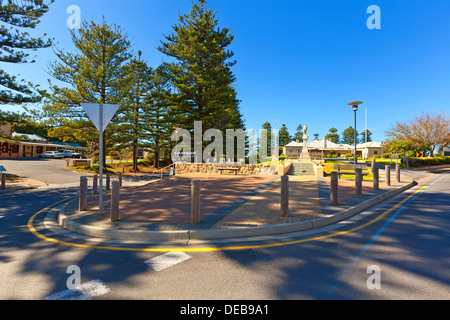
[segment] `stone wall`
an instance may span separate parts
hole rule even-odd
[[[275,166],[269,165],[250,165],[246,164],[242,165],[224,164],[199,164],[181,163],[177,163],[175,172],[176,174],[191,173],[216,174],[220,174],[221,172],[219,168],[229,167],[227,168],[239,168],[238,174],[251,175],[275,175],[277,174]]]

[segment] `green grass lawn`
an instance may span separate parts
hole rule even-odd
[[[348,162],[332,161],[328,161],[328,159],[324,165],[323,163],[324,177],[331,176],[331,172],[336,171],[338,171],[334,169],[334,164],[349,164]],[[364,170],[363,172],[369,173],[369,175],[363,175],[363,180],[373,180],[373,175],[370,170]],[[354,179],[356,175],[352,174],[348,175],[343,174],[342,176],[341,174],[341,178],[347,178]],[[351,170],[340,170],[342,173],[342,171],[347,172],[355,172]]]

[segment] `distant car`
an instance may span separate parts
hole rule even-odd
[[[65,158],[78,158],[82,157],[82,154],[74,152],[73,150],[59,150],[58,152],[63,154]]]
[[[62,153],[53,151],[47,151],[49,152],[42,153],[38,155],[38,158],[44,158],[59,159],[63,159],[64,157],[64,155]]]

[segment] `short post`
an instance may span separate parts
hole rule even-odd
[[[110,190],[111,188],[111,176],[109,172],[107,172],[106,177],[106,190]]]
[[[286,218],[289,214],[289,176],[285,175],[281,177],[281,216]]]
[[[362,182],[363,178],[362,173],[362,168],[355,168],[355,183],[356,195],[358,196],[362,195]]]
[[[401,170],[401,166],[402,165],[398,164],[396,166],[396,179],[397,183],[400,183],[401,182],[401,178],[400,174]]]
[[[390,165],[386,165],[385,167],[386,181],[386,185],[389,186],[391,185],[391,170],[390,172],[391,168]]]
[[[334,171],[332,172],[331,173],[330,195],[330,204],[333,205],[338,205],[338,185],[339,181],[338,172]]]
[[[372,174],[374,171],[375,166],[376,168],[376,159],[374,155],[373,157],[371,166],[371,170]]]
[[[5,190],[6,188],[6,173],[2,172],[1,175],[1,190]]]
[[[191,223],[194,224],[200,224],[200,204],[201,184],[201,180],[196,179],[191,181]]]
[[[373,170],[373,189],[375,190],[379,190],[379,169],[376,167],[374,167]]]
[[[119,172],[119,179],[120,187],[124,186],[123,185],[123,173],[121,172]]]
[[[406,158],[406,162],[405,160],[406,164],[406,168],[409,169],[409,158]]]
[[[87,209],[87,202],[88,186],[88,182],[87,177],[81,177],[80,179],[80,183],[79,202],[79,211],[86,211]]]
[[[110,218],[111,222],[116,222],[119,220],[119,216],[120,196],[120,183],[117,179],[112,182],[111,203]]]
[[[94,175],[93,178],[93,194],[96,195],[98,194],[98,181],[99,177],[98,175]]]

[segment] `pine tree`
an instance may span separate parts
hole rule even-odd
[[[344,130],[341,137],[341,142],[342,144],[346,144],[353,145],[355,142],[354,133],[355,131],[353,127],[351,125],[350,127]],[[359,143],[358,133],[357,131],[356,136],[357,140],[356,143]]]
[[[336,128],[332,127],[333,128],[330,128],[328,136],[327,134],[327,139],[332,142],[338,144],[339,144],[340,138],[338,133],[337,135],[338,130]]]
[[[143,137],[145,129],[143,125],[143,112],[146,106],[145,101],[146,97],[150,95],[153,88],[152,80],[153,74],[153,70],[145,62],[141,60],[141,51],[138,51],[138,58],[133,59],[126,65],[125,69],[130,85],[124,98],[120,106],[117,117],[118,129],[115,135],[116,147],[120,149],[131,149],[133,156],[133,168],[136,172],[138,168],[137,164],[138,148],[142,148],[148,146],[143,142]]]
[[[366,142],[366,130],[363,130],[365,131],[361,133],[361,137],[360,140],[363,144],[364,143]],[[372,133],[371,131],[367,129],[367,142],[372,142]]]
[[[303,124],[302,126],[301,124],[297,127],[296,132],[294,136],[294,140],[296,140],[300,142],[302,142],[303,138]]]
[[[33,63],[35,60],[30,60],[28,50],[33,50],[50,47],[52,41],[41,38],[32,38],[28,32],[22,29],[34,29],[39,23],[42,16],[49,11],[49,6],[55,0],[49,0],[47,4],[42,0],[32,0],[16,1],[10,0],[0,2],[0,20],[3,24],[0,27],[0,48],[2,49],[0,55],[0,62],[20,64],[27,63]],[[0,69],[0,87],[4,87],[0,90],[0,102],[3,104],[11,104],[34,103],[41,101],[45,92],[32,84],[28,83],[24,80],[18,80],[16,76],[9,75],[5,71]]]
[[[285,124],[283,124],[280,130],[279,134],[280,144],[279,143],[280,147],[281,148],[288,144],[292,141],[292,137],[291,137]]]
[[[164,63],[154,70],[152,80],[152,89],[150,93],[146,98],[146,103],[143,112],[143,118],[145,130],[145,134],[147,138],[148,145],[153,152],[154,158],[153,162],[155,167],[160,167],[160,160],[162,151],[167,155],[171,154],[170,150],[171,144],[171,136],[173,129],[173,125],[176,121],[173,112],[170,100],[172,87],[170,83],[170,75],[168,71],[167,64]]]
[[[270,123],[268,122],[267,122],[262,125],[262,129],[265,130],[265,135],[261,135],[259,143],[260,148],[259,152],[260,156],[260,160],[261,162],[265,162],[266,160],[262,158],[262,154],[266,154],[264,155],[269,156],[272,154],[272,128]],[[266,150],[262,151],[261,152],[261,148],[266,148]]]
[[[235,55],[227,47],[232,43],[234,36],[229,33],[229,29],[218,27],[218,21],[215,17],[216,13],[205,8],[206,0],[199,0],[194,4],[190,14],[180,15],[178,25],[173,26],[174,33],[165,37],[166,42],[161,42],[160,51],[170,57],[174,58],[176,62],[168,64],[169,71],[172,75],[172,83],[175,88],[175,93],[172,97],[172,102],[179,119],[179,126],[186,129],[192,129],[195,121],[202,121],[204,131],[213,128],[220,130],[245,128],[239,108],[239,102],[233,84],[236,80],[230,68],[237,62],[229,60]]]
[[[119,104],[127,93],[130,87],[130,79],[126,75],[125,66],[131,58],[130,50],[131,44],[126,34],[116,25],[109,26],[104,20],[101,24],[85,21],[79,30],[71,30],[72,41],[77,51],[72,53],[61,50],[55,50],[58,60],[50,64],[49,72],[55,79],[67,84],[63,87],[51,86],[52,94],[49,102],[44,108],[46,115],[50,118],[49,123],[57,128],[50,131],[49,136],[64,137],[66,141],[74,139],[93,143],[98,140],[98,133],[86,114],[81,107],[79,103]],[[104,136],[105,142],[105,152],[102,157],[105,158],[106,150],[114,144],[113,132],[118,129],[117,124],[113,122],[107,129]]]

